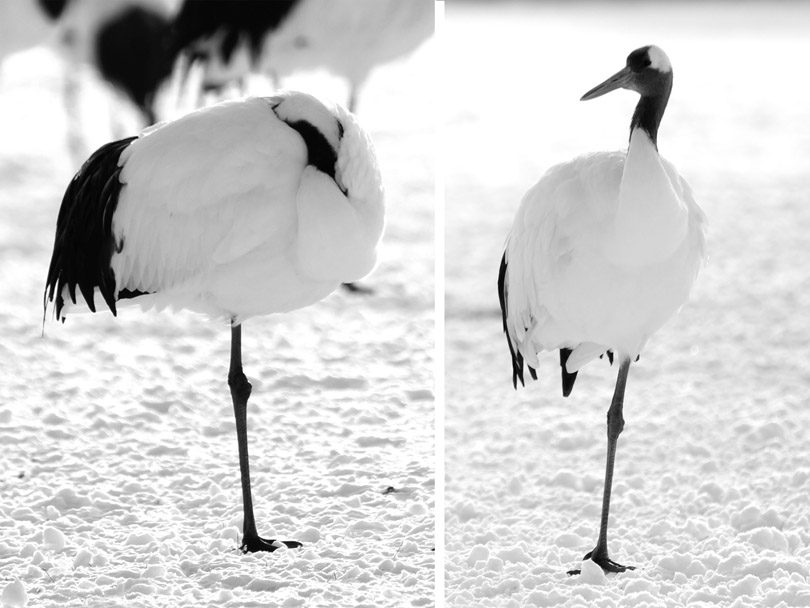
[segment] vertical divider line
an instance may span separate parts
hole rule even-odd
[[[434,406],[435,460],[434,466],[435,484],[435,606],[445,606],[445,553],[444,548],[445,526],[445,310],[445,155],[446,148],[445,129],[447,115],[445,90],[443,74],[446,66],[445,53],[445,0],[435,2],[435,24],[434,41],[437,59],[433,76],[436,112],[434,116],[434,136],[435,200],[434,223],[434,283],[435,287],[434,308],[435,312],[434,351]]]

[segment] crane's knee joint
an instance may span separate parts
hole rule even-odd
[[[251,395],[252,386],[243,372],[240,370],[237,372],[228,373],[228,384],[231,390],[231,392],[246,400]]]
[[[607,414],[607,421],[608,433],[613,436],[618,436],[623,431],[625,422],[621,413],[615,411],[611,408]]]

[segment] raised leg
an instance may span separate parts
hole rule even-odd
[[[607,540],[607,532],[613,474],[617,443],[618,438],[624,427],[623,411],[623,402],[628,373],[631,362],[629,358],[624,358],[621,363],[612,402],[607,414],[607,452],[605,481],[599,534],[596,547],[583,558],[590,559],[601,566],[605,572],[622,572],[635,567],[621,565],[611,560],[608,555]],[[571,575],[579,574],[581,570],[572,570],[567,573]]]
[[[350,91],[348,101],[348,109],[352,114],[356,114],[357,103],[358,91],[358,86],[351,82],[350,83]]]
[[[251,385],[242,370],[241,353],[241,325],[232,325],[232,335],[230,363],[228,382],[232,398],[236,422],[244,515],[243,538],[240,548],[243,552],[267,551],[271,552],[283,545],[291,548],[300,547],[301,543],[294,541],[278,541],[271,539],[264,539],[258,536],[253,509],[250,479],[246,419],[246,413],[247,403],[251,393]]]

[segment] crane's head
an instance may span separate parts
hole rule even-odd
[[[615,74],[583,95],[582,101],[596,98],[619,88],[623,88],[637,92],[643,97],[668,97],[672,87],[672,69],[669,59],[662,49],[654,45],[648,45],[635,50],[628,55],[625,67]]]
[[[330,104],[308,94],[295,91],[282,91],[269,99],[278,117],[284,122],[297,124],[306,123],[318,133],[328,147],[328,153],[336,158],[339,151],[343,128],[337,115],[337,110]]]
[[[373,144],[370,137],[349,111],[339,105],[320,100],[308,94],[292,91],[283,91],[267,99],[278,118],[299,132],[307,145],[310,164],[333,178],[350,203],[356,206],[364,206],[368,221],[373,224],[376,232],[375,244],[382,230],[384,215],[384,201],[382,181]]]

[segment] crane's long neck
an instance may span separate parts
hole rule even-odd
[[[653,144],[657,148],[657,134],[659,126],[668,102],[672,87],[672,79],[671,74],[654,93],[642,95],[635,109],[632,119],[630,129],[632,140],[632,134],[635,129],[640,128],[645,130]]]
[[[654,126],[652,134],[645,125],[642,110],[639,125],[631,130],[630,142],[623,169],[613,227],[613,241],[609,255],[618,263],[624,266],[640,266],[658,263],[668,258],[681,244],[686,235],[688,212],[672,181],[677,179],[677,173],[671,176],[658,152],[654,136],[657,123],[647,123]]]

